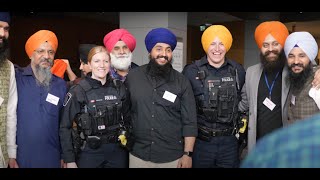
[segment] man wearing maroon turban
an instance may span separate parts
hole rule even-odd
[[[18,167],[16,160],[17,145],[16,144],[16,133],[17,119],[16,114],[17,102],[18,100],[15,75],[14,66],[11,61],[8,60],[9,50],[9,39],[10,16],[9,12],[0,12],[0,168],[4,168],[10,166],[10,168]]]
[[[256,141],[275,130],[292,123],[288,119],[288,111],[286,103],[290,101],[288,98],[288,94],[290,86],[290,82],[288,80],[288,68],[285,66],[286,58],[283,50],[285,42],[289,34],[288,30],[284,24],[278,21],[267,21],[258,25],[255,31],[255,39],[257,44],[260,49],[260,63],[249,67],[246,74],[245,84],[242,90],[242,100],[239,105],[239,110],[244,111],[249,111],[248,138],[248,149],[249,153],[256,145]],[[320,82],[320,76],[317,76],[315,82]]]
[[[19,167],[26,168],[57,168],[61,167],[61,156],[59,134],[59,115],[63,105],[63,101],[66,94],[67,87],[65,81],[59,77],[51,73],[51,69],[58,45],[58,40],[56,36],[52,31],[46,30],[40,30],[30,36],[25,45],[26,52],[31,61],[27,67],[15,69],[18,94],[17,122],[17,143],[18,147],[17,156],[17,160]]]
[[[136,46],[136,39],[128,30],[120,28],[122,29],[116,29],[110,32],[104,37],[103,42],[105,46],[110,53],[111,59],[111,65],[112,67],[110,71],[113,78],[119,80],[124,81],[130,69],[137,67],[138,67],[138,65],[132,62],[132,53],[134,50]]]
[[[171,64],[173,53],[172,53],[176,46],[177,42],[176,36],[169,30],[165,28],[157,28],[150,31],[145,38],[145,44],[149,54],[150,62],[131,71],[128,75],[126,80],[130,94],[132,104],[131,108],[135,141],[134,145],[129,157],[129,167],[140,168],[157,168],[161,167],[170,168],[190,168],[192,165],[192,154],[195,138],[197,135],[196,110],[194,97],[190,83],[187,78],[177,71],[173,69]]]

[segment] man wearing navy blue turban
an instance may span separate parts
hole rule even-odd
[[[192,165],[192,155],[195,138],[197,134],[196,109],[194,95],[189,80],[185,78],[182,74],[172,68],[172,53],[176,46],[177,42],[176,36],[169,30],[165,28],[157,28],[152,30],[146,35],[145,42],[146,48],[149,53],[149,63],[134,69],[129,73],[126,80],[132,103],[131,109],[133,122],[133,133],[135,138],[135,142],[133,149],[130,153],[129,168],[157,168],[161,167],[170,168],[190,168]]]

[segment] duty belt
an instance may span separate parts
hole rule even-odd
[[[229,136],[233,135],[233,129],[224,129],[222,130],[211,130],[209,131],[211,136],[213,137],[220,136]]]
[[[117,136],[115,135],[103,135],[101,136],[88,136],[87,141],[93,140],[98,141],[100,141],[101,144],[116,143],[117,141]]]
[[[225,136],[229,136],[233,135],[234,131],[234,129],[233,128],[223,129],[213,129],[203,126],[198,126],[199,133],[208,137],[211,136],[209,137]]]

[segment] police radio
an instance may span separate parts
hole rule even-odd
[[[202,71],[198,71],[196,79],[202,80],[205,79],[206,75],[205,71],[201,70]]]

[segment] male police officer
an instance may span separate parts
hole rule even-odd
[[[238,146],[238,139],[234,136],[238,122],[238,104],[240,95],[240,91],[244,83],[245,71],[241,65],[232,60],[226,58],[225,56],[232,44],[232,36],[228,29],[221,25],[213,25],[204,31],[202,38],[202,45],[207,55],[188,66],[186,66],[183,72],[190,81],[193,89],[197,104],[198,130],[198,137],[196,141],[193,157],[193,167],[197,168],[201,167],[205,168],[214,167],[239,167]]]

